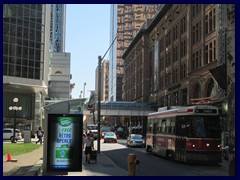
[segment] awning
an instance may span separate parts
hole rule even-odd
[[[227,85],[226,82],[226,64],[222,64],[222,65],[216,67],[209,70],[210,72],[213,76],[219,85],[222,89],[226,90]]]
[[[35,92],[33,93],[41,92],[45,94],[45,90],[49,87],[45,86],[35,85],[26,84],[10,82],[8,83],[4,83],[3,86],[3,90],[7,92],[15,92],[22,93],[20,92],[25,93],[31,93]]]

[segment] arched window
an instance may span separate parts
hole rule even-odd
[[[207,97],[214,96],[216,95],[216,88],[215,88],[213,79],[210,79],[210,80],[207,87]]]
[[[194,92],[194,98],[200,98],[201,97],[201,93],[199,84],[196,84]]]

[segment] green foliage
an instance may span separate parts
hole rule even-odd
[[[14,156],[26,153],[31,152],[36,149],[37,149],[42,145],[40,145],[33,143],[3,143],[3,155],[7,154],[7,152],[10,153],[11,156]]]

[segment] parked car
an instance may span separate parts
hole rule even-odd
[[[130,134],[127,139],[127,146],[130,147],[145,147],[145,141],[142,135],[140,134]]]
[[[13,141],[13,135],[14,129],[12,128],[4,128],[3,131],[3,140],[9,140]],[[22,138],[22,136],[20,130],[16,129],[15,130],[15,139],[17,140],[21,140]]]
[[[223,150],[223,158],[226,160],[228,160],[229,156],[229,146],[228,145],[224,147]]]
[[[107,132],[104,137],[103,140],[104,143],[117,143],[117,137],[115,133],[113,132]]]

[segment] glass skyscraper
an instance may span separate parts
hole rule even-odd
[[[19,100],[18,104],[22,106],[22,111],[17,112],[17,128],[22,129],[24,125],[30,125],[34,131],[38,126],[42,126],[42,116],[41,107],[43,103],[44,97],[47,93],[48,62],[50,22],[50,5],[32,4],[4,4],[3,7],[3,72],[4,110],[3,127],[13,127],[13,112],[9,111],[9,106],[13,104],[13,98],[17,97]]]

